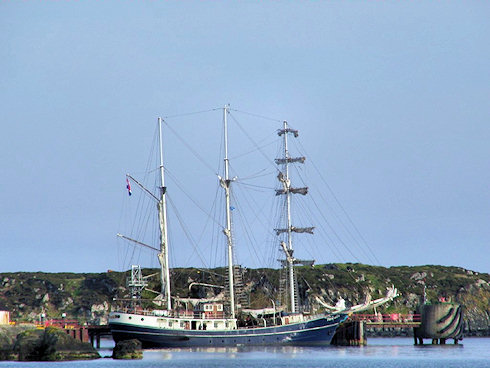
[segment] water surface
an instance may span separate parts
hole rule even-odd
[[[301,368],[311,367],[362,368],[392,368],[397,367],[412,368],[490,368],[490,338],[467,338],[459,345],[433,345],[413,346],[413,338],[368,338],[368,346],[358,347],[338,347],[330,346],[322,348],[296,347],[268,347],[200,348],[145,350],[143,360],[135,361],[115,361],[111,359],[102,359],[94,361],[66,362],[31,362],[27,363],[13,362],[0,362],[0,368],[30,368],[39,367],[46,368],[55,367],[98,368],[121,367],[134,368],[180,367],[207,368],[222,367],[257,368],[261,367],[270,368],[282,367]],[[111,355],[110,345],[105,345],[101,350],[101,355]]]

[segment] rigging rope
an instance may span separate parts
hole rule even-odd
[[[279,170],[272,159],[263,152],[262,147],[259,147],[255,141],[253,139],[241,125],[235,117],[231,114],[230,115],[230,116],[239,128],[243,133],[252,143],[256,148],[258,152],[260,152],[262,155],[266,160],[268,162],[279,171]]]
[[[267,120],[278,122],[282,123],[283,121],[279,119],[275,118],[272,118],[256,114],[239,110],[235,109],[229,109],[229,111],[232,111],[255,117],[261,118]]]
[[[197,207],[207,216],[216,224],[224,230],[224,226],[217,220],[208,213],[199,203],[184,190],[182,185],[172,173],[168,171],[168,169],[167,168],[166,172],[171,179],[176,183],[177,188],[181,190],[182,193]]]
[[[368,249],[377,263],[378,266],[380,266],[380,262],[365,239],[362,235],[350,216],[340,202],[335,194],[332,189],[324,178],[320,171],[313,161],[311,159],[312,166],[316,171],[322,181],[326,186],[334,199],[358,235],[364,244]],[[306,151],[301,143],[302,142],[298,142],[302,150],[306,153]]]
[[[193,247],[198,257],[201,261],[205,267],[209,267],[204,259],[201,255],[196,244],[187,230],[182,218],[179,213],[171,198],[167,194],[167,199],[169,200],[169,204],[171,205],[177,219],[186,237]]]
[[[162,119],[173,118],[187,116],[199,114],[220,110],[223,108],[216,108],[212,109],[206,110],[191,112],[185,113],[173,115],[163,116]]]
[[[241,210],[235,211],[239,217],[244,224],[243,229],[245,234],[249,241],[249,247],[251,247],[258,263],[260,264],[261,257],[260,257],[254,244],[258,243],[255,238],[253,233],[249,231],[252,227],[249,223],[249,219],[243,215]],[[239,209],[244,207],[237,198],[233,190],[232,195],[233,201]],[[257,219],[258,215],[254,212],[254,218]],[[243,197],[248,205],[247,197],[243,196]],[[252,211],[252,206],[249,205],[250,210]]]
[[[213,167],[212,167],[206,162],[202,156],[197,153],[180,135],[168,124],[166,120],[162,120],[169,129],[189,150],[198,160],[214,174],[216,174]]]

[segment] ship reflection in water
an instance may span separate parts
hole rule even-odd
[[[180,348],[149,350],[145,350],[143,361],[139,361],[138,367],[153,367],[157,365],[161,367],[184,367],[188,366],[199,367],[245,367],[252,368],[265,367],[269,368],[290,367],[298,368],[309,367],[351,367],[356,368],[367,367],[390,368],[394,366],[405,368],[445,368],[449,367],[468,368],[480,368],[487,367],[490,360],[490,338],[466,338],[461,345],[413,345],[413,338],[369,338],[368,345],[359,347],[341,347],[337,346],[315,347],[287,346],[275,346],[253,347],[248,346],[226,347],[192,348]]]
[[[316,351],[318,352],[324,349],[334,349],[334,347],[328,347],[318,348],[314,347],[282,346],[242,346],[238,345],[233,347],[205,347],[183,348],[153,349],[144,350],[144,359],[153,358],[166,360],[170,359],[183,358],[187,357],[198,360],[201,358],[214,358],[218,357],[223,358],[237,358],[256,355],[271,356],[277,355],[280,356],[293,356],[304,353]]]
[[[316,366],[327,367],[393,367],[393,363],[398,367],[487,367],[490,360],[490,338],[468,338],[458,345],[413,345],[413,338],[369,338],[368,345],[359,347],[330,346],[320,347],[285,346],[274,346],[252,347],[248,346],[195,348],[180,348],[149,350],[145,350],[143,361],[160,361],[165,367],[166,361],[173,366],[184,366],[191,363],[196,367],[233,366],[229,361],[233,360],[238,366],[257,367],[312,367]]]

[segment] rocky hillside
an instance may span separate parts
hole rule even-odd
[[[124,293],[123,280],[124,274],[118,273],[110,273],[92,274],[24,272],[20,273],[0,273],[0,310],[10,311],[11,319],[21,321],[38,321],[43,312],[48,318],[60,318],[63,313],[69,318],[75,318],[85,321],[96,322],[104,322],[104,318],[109,310],[112,299],[119,293]]]
[[[424,294],[424,286],[428,301],[436,301],[441,297],[463,304],[465,308],[466,328],[471,331],[488,331],[490,323],[490,275],[486,273],[479,273],[461,268],[429,265],[412,267],[404,266],[386,268],[359,264],[329,264],[298,268],[298,278],[299,290],[302,302],[314,310],[320,308],[315,296],[333,306],[342,296],[348,304],[358,304],[363,302],[368,293],[374,299],[385,295],[388,286],[395,285],[401,294],[393,303],[382,308],[383,312],[396,312],[405,313],[413,310],[415,306],[421,302]],[[41,313],[52,318],[60,318],[63,312],[67,318],[75,318],[92,323],[104,323],[113,298],[129,296],[124,284],[128,273],[108,272],[99,274],[47,273],[0,273],[0,310],[7,310],[11,312],[11,319],[26,321],[39,320]],[[172,270],[173,282],[173,294],[182,297],[202,297],[217,294],[223,289],[204,287],[197,284],[189,289],[189,284],[193,282],[217,285],[223,285],[225,269],[202,270],[189,268]],[[243,282],[245,290],[250,297],[247,301],[251,307],[260,307],[271,306],[271,300],[280,301],[278,286],[281,271],[273,269],[243,269]],[[160,286],[157,278],[150,278],[149,290],[159,290]],[[143,297],[149,299],[156,295],[150,291],[145,291]],[[148,275],[155,273],[155,269],[145,269],[143,274]]]

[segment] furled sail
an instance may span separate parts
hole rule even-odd
[[[305,227],[303,228],[299,227],[291,226],[289,230],[292,232],[301,233],[306,233],[313,234],[313,231],[315,227]],[[284,233],[288,232],[288,231],[287,227],[286,229],[282,228],[284,229],[274,229],[274,230],[276,233],[276,235],[281,235],[279,234]]]
[[[292,263],[295,265],[300,265],[313,267],[316,261],[314,260],[304,260],[294,259]],[[288,264],[287,260],[282,259],[278,259],[278,260],[284,268]]]
[[[304,163],[306,159],[305,157],[295,157],[297,158],[292,157],[289,157],[285,158],[279,158],[275,159],[275,163],[278,164],[295,163],[299,162],[300,163]]]
[[[289,190],[289,192],[295,194],[299,194],[306,195],[308,192],[308,187],[294,188],[290,187]],[[283,189],[276,189],[276,195],[280,195],[285,194],[288,192],[286,189],[282,188]]]
[[[278,135],[281,136],[286,133],[291,133],[297,138],[299,135],[298,130],[297,130],[290,128],[287,128],[283,129],[279,129],[278,131]]]
[[[289,193],[306,195],[308,192],[308,187],[306,187],[294,188],[290,186],[290,181],[285,178],[283,173],[279,172],[278,176],[277,174],[277,179],[283,184],[283,188],[279,189],[276,189],[276,195],[280,195]]]

